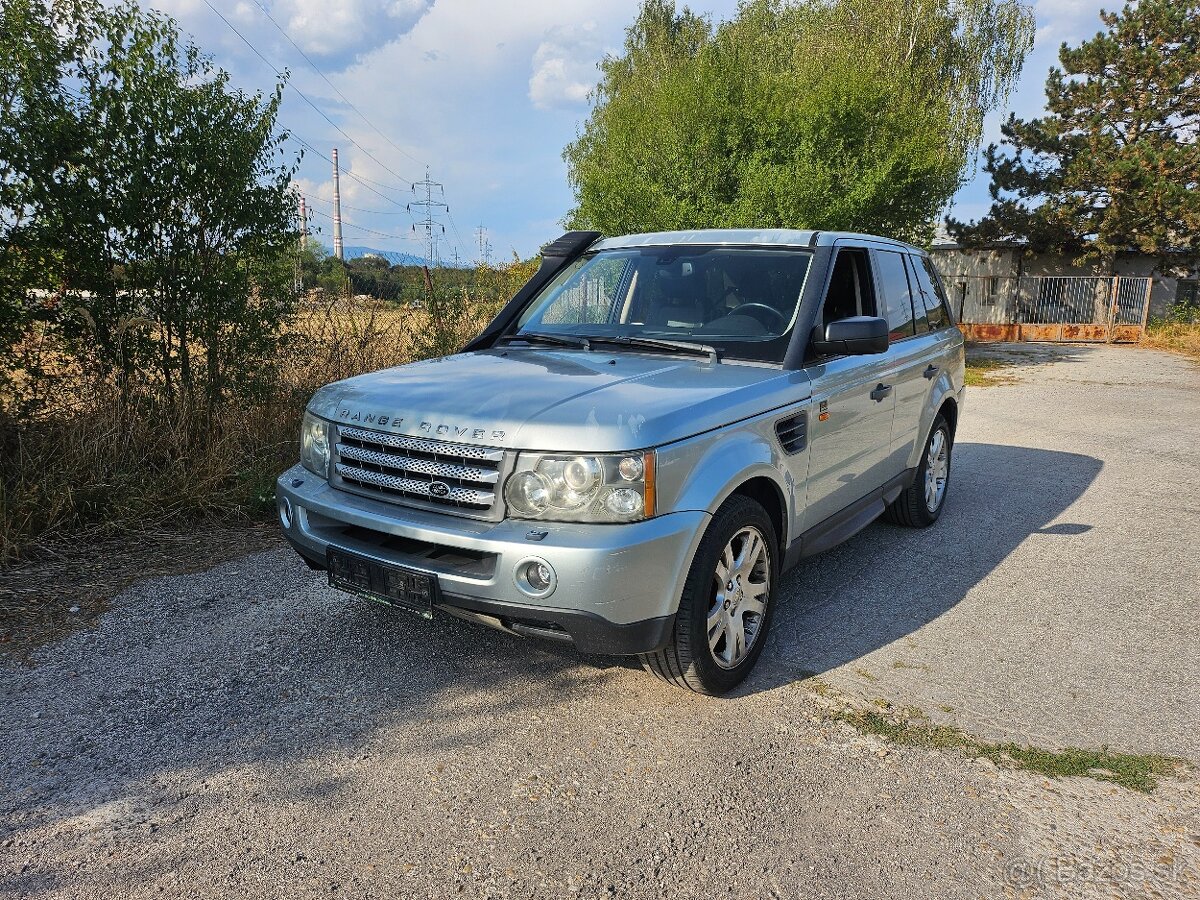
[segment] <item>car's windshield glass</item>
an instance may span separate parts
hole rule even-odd
[[[676,245],[590,252],[564,269],[527,307],[517,321],[516,336],[523,332],[603,338],[654,338],[715,346],[723,357],[781,361],[795,320],[810,257],[807,252],[788,248],[776,249],[680,246]]]

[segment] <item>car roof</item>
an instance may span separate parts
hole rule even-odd
[[[920,249],[909,244],[884,237],[850,232],[785,229],[702,229],[656,232],[601,238],[591,245],[590,250],[599,250],[683,244],[708,245],[765,246],[782,246],[812,248],[820,246],[830,246],[839,241],[868,242],[874,244],[923,253]]]

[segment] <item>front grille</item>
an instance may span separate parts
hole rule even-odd
[[[452,511],[458,514],[480,518],[490,518],[499,510],[498,499],[505,458],[503,450],[398,435],[338,425],[335,452],[335,471],[341,487],[407,505]]]

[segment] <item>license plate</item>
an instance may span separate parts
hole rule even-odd
[[[436,576],[382,563],[332,547],[327,550],[327,568],[330,586],[389,605],[400,606],[418,613],[432,619],[432,607],[436,599],[438,584]]]

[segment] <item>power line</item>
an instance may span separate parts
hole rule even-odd
[[[425,179],[412,185],[415,194],[418,187],[425,188],[425,199],[417,199],[402,207],[413,221],[413,229],[425,232],[428,265],[435,266],[439,264],[436,249],[437,239],[435,231],[438,227],[443,234],[446,227],[433,216],[434,209],[442,209],[450,220],[452,230],[458,240],[453,244],[456,262],[465,245],[449,207],[443,200],[433,200],[433,189],[437,188],[439,195],[444,196],[443,184],[430,180],[428,170]],[[342,225],[380,236],[408,240],[419,240],[413,235],[402,236],[370,229],[347,222],[343,216]],[[395,211],[369,210],[341,204],[341,208],[370,214],[391,215],[399,214],[400,210]],[[306,141],[293,134],[288,134],[291,138],[327,162],[331,162],[330,158],[323,155]],[[412,204],[424,208],[426,217],[418,221],[413,217],[411,209]],[[362,184],[366,189],[388,201],[400,205],[395,199],[382,194],[367,184]],[[332,201],[314,195],[313,199],[332,206]],[[361,178],[348,171],[343,174],[362,182]],[[313,209],[312,211],[332,220],[329,214]]]
[[[478,241],[479,251],[479,260],[482,265],[490,267],[492,248],[491,242],[488,239],[487,230],[482,223],[478,227],[475,232]]]
[[[343,219],[341,224],[345,228],[351,228],[378,236],[399,240],[412,241],[419,240],[411,234],[395,234],[383,232],[348,222]],[[332,221],[334,216],[317,209],[308,210]]]
[[[364,188],[385,200],[398,206],[408,212],[406,204],[396,198],[385,195],[368,184],[366,180],[355,174],[350,170],[346,170],[343,174],[361,184]],[[287,136],[319,157],[332,165],[332,159],[324,155],[307,141],[292,132],[288,131]],[[400,188],[391,188],[396,190]]]
[[[455,250],[461,250],[465,253],[466,242],[463,240],[448,206],[446,207],[446,213],[456,238]]]
[[[287,85],[348,141],[390,174],[401,181],[411,180],[394,171],[372,154],[364,147],[356,141],[339,126],[306,95],[288,81]],[[221,13],[209,0],[204,0],[206,6],[225,23],[227,27],[235,33],[264,63],[277,73],[287,70],[281,69],[273,63]]]
[[[357,108],[332,82],[294,40],[290,36],[287,32],[271,15],[266,7],[261,3],[257,4],[262,12],[272,24],[295,49],[312,68],[347,105],[357,113],[359,117],[395,149],[400,153],[418,163],[423,162],[396,144]]]
[[[362,118],[364,122],[400,153],[416,161],[415,157],[396,144],[356,107],[329,79],[260,3],[256,2],[263,14],[339,97]],[[459,251],[466,246],[446,203],[433,203],[429,186],[437,186],[444,197],[444,189],[441,184],[430,182],[427,166],[426,177],[420,184],[426,187],[425,201],[415,200],[413,204],[426,207],[426,219],[422,222],[429,244],[431,264],[435,264],[433,249],[434,244],[433,227],[435,223],[431,216],[433,206],[444,207],[456,238],[455,250]],[[411,181],[389,167],[347,133],[301,90],[288,81],[288,86],[353,146],[357,148],[389,174],[401,181],[410,181],[414,194],[418,183]],[[207,7],[266,65],[277,73],[283,71],[268,58],[208,0],[204,0]],[[411,215],[410,206],[381,192],[370,185],[389,190],[401,190],[347,171],[346,175],[368,190],[390,203],[403,208]],[[312,144],[289,132],[289,137],[332,165],[332,160],[316,149]],[[348,226],[386,237],[398,237],[344,222]],[[390,214],[359,209],[368,214]]]
[[[398,215],[405,214],[407,211],[403,209],[391,210],[372,210],[351,206],[343,202],[341,205],[342,209],[365,213],[375,215]],[[333,202],[315,195],[309,199],[316,200],[329,205]],[[341,174],[349,176],[348,171]]]

